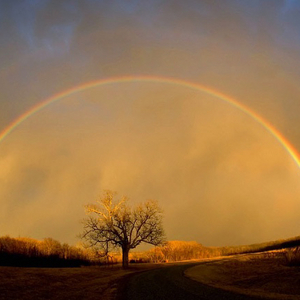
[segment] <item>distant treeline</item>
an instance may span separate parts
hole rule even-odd
[[[220,256],[220,248],[206,247],[194,241],[190,242],[178,241],[168,241],[163,246],[152,249],[148,254],[152,261],[160,261],[173,262],[185,260],[199,259],[204,258],[208,258],[218,256]]]
[[[169,241],[160,247],[156,247],[146,252],[134,253],[131,254],[131,262],[173,262],[185,260],[208,258],[238,254],[261,252],[273,250],[277,250],[289,248],[294,248],[300,245],[300,236],[288,239],[273,241],[272,242],[248,245],[241,246],[221,247],[206,247],[196,242],[173,241]]]
[[[130,258],[130,262],[173,262],[187,260],[206,258],[216,257],[221,255],[221,248],[215,247],[206,247],[194,241],[189,242],[183,241],[169,241],[160,246],[158,246],[148,251],[144,252],[135,252],[131,253]]]
[[[222,251],[221,251],[223,255],[230,255],[248,253],[262,252],[266,251],[275,250],[279,250],[289,248],[294,248],[300,246],[300,236],[299,236],[291,238],[262,243],[248,245],[238,246],[225,247],[221,247]]]
[[[86,250],[66,244],[63,244],[51,238],[46,238],[40,241],[30,238],[12,238],[8,236],[0,237],[0,266],[13,266],[36,267],[77,267],[83,265],[90,265],[92,262],[90,255]]]
[[[97,256],[97,252],[86,248],[71,246],[65,243],[63,244],[51,238],[46,238],[42,241],[29,238],[12,238],[8,236],[0,237],[0,266],[48,267],[76,267],[90,265],[109,263],[116,263],[121,261],[121,253],[109,253],[106,258]],[[299,262],[300,236],[292,238],[257,244],[239,246],[223,247],[206,247],[197,242],[173,241],[169,241],[160,246],[155,247],[148,251],[142,252],[134,252],[130,253],[130,263],[141,262],[173,262],[187,260],[217,257],[238,254],[260,252],[290,248],[289,254],[290,260]]]

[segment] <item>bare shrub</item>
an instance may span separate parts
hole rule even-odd
[[[287,266],[300,266],[300,246],[298,246],[294,248],[290,248],[286,250],[284,254]]]

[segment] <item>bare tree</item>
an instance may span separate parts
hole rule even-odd
[[[164,233],[162,223],[162,211],[159,207],[157,201],[149,200],[135,207],[127,206],[128,198],[123,197],[118,201],[113,200],[116,193],[107,190],[96,204],[90,204],[85,207],[87,214],[91,215],[83,221],[84,225],[84,231],[81,237],[87,241],[89,247],[97,247],[99,251],[105,256],[113,247],[120,247],[122,250],[122,264],[124,268],[128,267],[128,258],[130,249],[135,248],[143,242],[154,245],[158,245],[162,243],[164,239]]]

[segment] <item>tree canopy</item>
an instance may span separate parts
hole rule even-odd
[[[119,200],[115,200],[116,193],[108,190],[106,190],[103,195],[95,204],[86,205],[86,213],[90,216],[84,222],[84,229],[82,237],[90,247],[96,247],[101,255],[106,255],[114,248],[119,246],[122,250],[122,261],[123,267],[128,267],[128,259],[129,251],[142,243],[146,243],[154,245],[160,245],[164,240],[164,232],[162,222],[162,210],[158,205],[157,201],[151,200],[146,201],[134,207],[128,206],[128,197],[123,197]]]

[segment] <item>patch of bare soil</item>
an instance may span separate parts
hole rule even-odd
[[[286,266],[284,259],[281,253],[274,253],[256,254],[240,255],[206,263],[189,269],[185,271],[185,275],[190,278],[208,285],[227,290],[239,293],[273,299],[292,300],[300,300],[300,268]]]
[[[30,268],[8,267],[0,267],[0,300],[19,299],[25,300],[38,299],[71,299],[96,299],[107,300],[112,299],[117,287],[117,280],[131,273],[159,267],[159,264],[137,264],[124,271],[120,266],[100,267],[64,268]]]

